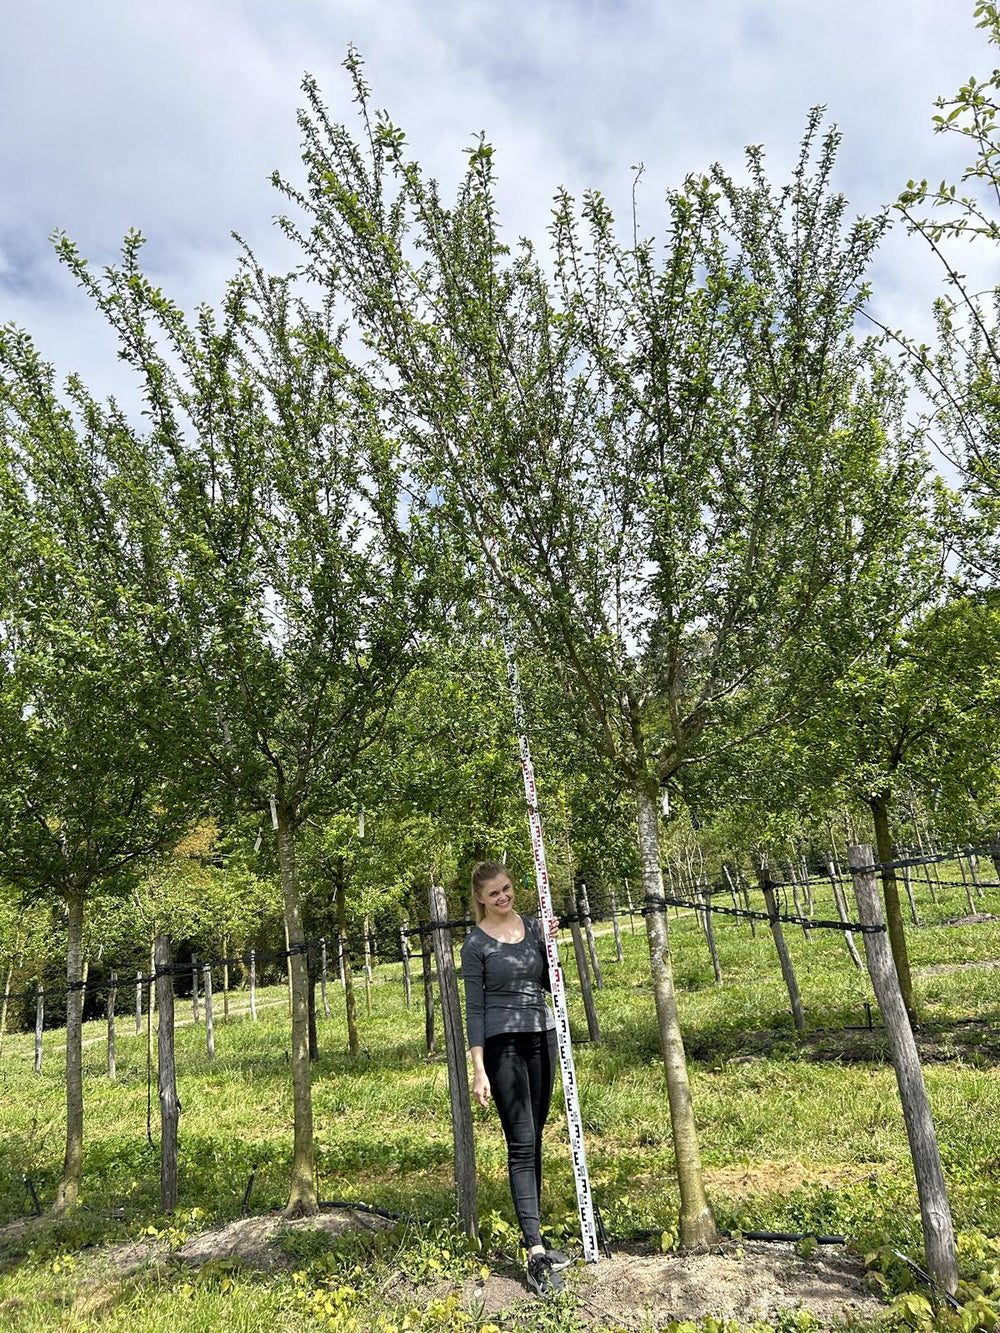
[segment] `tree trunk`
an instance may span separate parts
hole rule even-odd
[[[229,954],[230,938],[227,933],[223,938],[223,1018],[224,1024],[228,1024],[229,1018],[229,995],[230,987]]]
[[[337,910],[339,941],[339,958],[344,991],[347,1029],[350,1055],[355,1058],[360,1055],[360,1044],[357,1024],[356,1003],[353,981],[353,974],[347,949],[344,944],[347,929],[346,922],[345,885],[342,872],[337,892]]]
[[[78,1203],[83,1151],[82,1022],[83,1005],[82,974],[82,953],[84,902],[82,892],[68,894],[68,931],[66,1025],[66,1145],[62,1177],[57,1193],[54,1209],[56,1215],[63,1216],[72,1211]]]
[[[327,942],[324,936],[321,941],[320,982],[322,1003],[325,1019],[330,1017],[327,986],[328,986],[328,963]]]
[[[918,1190],[928,1273],[946,1291],[954,1295],[958,1282],[955,1236],[937,1139],[913,1032],[904,1007],[897,974],[883,931],[869,930],[863,937],[873,987],[884,1021],[904,1116]],[[883,926],[874,872],[864,870],[872,864],[872,848],[861,845],[848,848],[860,918],[865,927]]]
[[[695,888],[695,898],[702,910],[704,929],[712,963],[714,979],[716,984],[721,984],[723,980],[714,932],[714,923],[712,919],[711,904],[707,894],[700,885]]]
[[[896,877],[894,870],[883,870],[881,874],[887,926],[893,956],[899,978],[900,989],[907,1012],[912,1023],[916,1021],[911,974],[905,938],[902,913]],[[892,844],[889,822],[889,801],[886,792],[869,798],[868,804],[871,810],[876,840],[877,857],[879,862],[888,862],[892,860]]]
[[[154,972],[159,1014],[157,1041],[157,1081],[161,1123],[160,1174],[161,1208],[165,1211],[171,1211],[177,1204],[177,1143],[178,1121],[180,1108],[177,1095],[174,1044],[174,1001],[173,978],[170,972],[170,950],[168,936],[157,935],[154,946]],[[151,984],[150,1013],[153,1004]]]
[[[2,1053],[6,1028],[9,1001],[15,964],[18,958],[21,944],[21,937],[20,930],[18,930],[13,951],[8,966],[5,981],[2,1003],[0,1007],[0,1053]]]
[[[34,1070],[35,1074],[40,1074],[42,1061],[42,1047],[44,1024],[44,986],[39,982],[36,989],[36,1012]]]
[[[662,905],[663,894],[656,801],[656,784],[639,778],[634,788],[646,910],[646,926],[660,1040],[666,1080],[680,1196],[679,1236],[683,1248],[706,1248],[716,1243],[718,1235],[713,1215],[705,1192],[699,1146],[674,987],[667,921]]]
[[[599,990],[603,989],[603,981],[596,949],[596,944],[592,922],[588,891],[585,884],[581,883],[578,887],[578,909],[583,921],[587,945],[595,987]]]
[[[283,807],[278,810],[278,850],[286,932],[290,948],[289,966],[292,1007],[291,1057],[294,1111],[293,1158],[290,1188],[284,1216],[292,1218],[315,1214],[318,1210],[315,1176],[315,1161],[308,1031],[308,983],[305,956],[299,949],[304,939],[298,899],[294,833],[287,810]]]

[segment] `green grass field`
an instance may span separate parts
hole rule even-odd
[[[250,1173],[256,1172],[250,1211],[263,1212],[284,1203],[292,1117],[285,990],[259,991],[259,1022],[242,1013],[216,1025],[216,1061],[206,1058],[203,1026],[186,1023],[177,1030],[180,1118],[180,1204],[172,1220],[158,1215],[157,1102],[152,1086],[152,1145],[147,1139],[146,1044],[126,1017],[118,1023],[118,1080],[106,1078],[103,1023],[85,1027],[86,1155],[82,1209],[70,1222],[43,1221],[0,1237],[0,1330],[267,1329],[405,1327],[475,1327],[475,1315],[439,1302],[409,1314],[387,1306],[378,1317],[366,1292],[393,1267],[428,1266],[436,1251],[449,1251],[442,1273],[458,1276],[491,1259],[490,1242],[510,1252],[510,1209],[502,1138],[495,1115],[476,1111],[480,1216],[493,1219],[485,1257],[416,1227],[378,1243],[302,1244],[301,1268],[267,1275],[211,1267],[193,1281],[190,1269],[162,1264],[120,1280],[100,1269],[105,1247],[156,1229],[173,1245],[195,1230],[236,1218]],[[840,933],[787,928],[810,1030],[805,1040],[795,1038],[772,942],[762,923],[755,940],[746,925],[715,919],[724,983],[716,986],[700,927],[689,913],[670,921],[675,970],[708,1185],[720,1227],[844,1234],[863,1250],[890,1242],[920,1253],[917,1202],[894,1077],[880,1029],[865,1026],[871,983],[851,963]],[[321,1198],[363,1201],[445,1226],[452,1215],[450,1122],[444,1061],[425,1058],[418,975],[411,1011],[404,1006],[398,964],[379,967],[370,1019],[359,987],[363,1056],[348,1057],[341,987],[330,984],[331,1018],[319,1017],[321,1057],[314,1068],[314,1101]],[[1000,958],[999,920],[970,925],[926,924],[907,933],[921,1015],[925,1070],[958,1231],[1000,1237],[1000,967],[979,966]],[[598,935],[605,985],[597,997],[604,1041],[576,1047],[591,1173],[598,1202],[613,1237],[673,1231],[677,1206],[668,1116],[641,922],[635,935],[624,925],[625,963],[616,964],[610,930]],[[53,1198],[61,1164],[64,1117],[61,1032],[47,1032],[42,1073],[33,1074],[31,1033],[8,1035],[0,1075],[0,1224],[31,1210],[22,1175],[30,1175],[45,1208]],[[575,1207],[565,1128],[557,1107],[547,1130],[546,1199],[549,1229],[571,1233]],[[918,889],[924,923],[961,916],[967,909],[960,884],[934,904]],[[817,891],[816,915],[835,916],[830,894]],[[1000,911],[1000,891],[987,890],[979,906]],[[576,995],[571,1002],[575,1032],[587,1031]],[[571,1308],[547,1315],[573,1328]],[[351,1294],[317,1304],[316,1290]]]

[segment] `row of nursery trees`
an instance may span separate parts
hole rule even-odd
[[[67,958],[67,1145],[57,1210],[76,1205],[82,1170],[81,977],[88,931],[115,914],[138,914],[148,933],[177,926],[177,902],[217,892],[235,938],[275,884],[292,947],[337,896],[358,908],[457,876],[483,854],[531,864],[515,798],[518,780],[488,587],[514,621],[553,859],[596,878],[631,877],[654,900],[662,894],[663,795],[760,849],[848,810],[869,812],[881,859],[891,853],[893,804],[903,789],[974,837],[996,828],[999,458],[995,418],[1000,382],[993,303],[953,283],[938,309],[935,347],[866,333],[867,272],[893,214],[854,220],[831,184],[838,137],[813,113],[790,182],[774,185],[756,148],[738,180],[717,165],[667,194],[652,237],[622,236],[601,194],[557,195],[546,250],[502,240],[491,144],[477,140],[450,203],[410,155],[403,132],[372,107],[358,56],[347,58],[361,132],[331,120],[313,81],[305,81],[303,174],[277,179],[297,267],[275,277],[244,247],[222,305],[187,316],[143,274],[140,235],[127,236],[119,263],[97,273],[65,236],[56,251],[110,327],[142,393],[141,413],[95,397],[75,375],[61,383],[23,330],[0,332],[0,542],[0,808],[5,946],[10,955],[24,903],[41,904]],[[646,915],[687,1246],[710,1242],[716,1229],[704,1191],[663,911]],[[1000,240],[978,186],[995,184],[994,83],[964,88],[940,126],[973,142],[970,199],[912,184],[898,206],[941,254],[953,232]],[[294,1149],[289,1214],[316,1209],[305,957],[291,954]],[[214,839],[201,877],[178,872],[176,849],[193,836]],[[929,397],[926,421],[909,419],[907,370]],[[950,486],[933,472],[931,442],[953,454]],[[900,915],[889,875],[886,911]]]

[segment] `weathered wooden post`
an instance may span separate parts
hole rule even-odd
[[[596,1044],[601,1042],[601,1032],[592,989],[586,951],[578,915],[575,911],[569,910],[568,915],[576,965],[586,1017],[590,1041]]]
[[[213,998],[211,968],[210,964],[203,964],[203,971],[205,1020],[206,1028],[206,1046],[208,1059],[213,1062],[215,1058]]]
[[[1000,838],[990,842],[990,855],[994,865],[996,876],[1000,881]]]
[[[249,1002],[251,1017],[253,1021],[257,1021],[256,988],[256,954],[255,949],[251,948],[250,952],[249,971]]]
[[[911,920],[915,926],[919,926],[920,922],[913,889],[912,882],[911,867],[903,865],[902,871],[904,886],[910,908]],[[901,854],[897,850],[897,857]],[[905,859],[905,852],[901,855]]]
[[[421,935],[422,971],[425,1019],[425,1042],[427,1054],[432,1054],[436,1052],[435,1017],[435,1006],[433,988],[431,944],[426,926]]]
[[[794,969],[779,919],[773,885],[768,870],[763,867],[760,872],[760,886],[763,892],[769,922],[790,1002],[794,1024],[797,1032],[802,1036],[805,1031],[804,1014]]]
[[[808,943],[811,939],[811,933],[802,904],[800,897],[798,879],[794,865],[789,863],[787,867],[788,875],[792,888],[793,902],[796,914],[799,918],[804,937]]]
[[[327,988],[328,982],[328,967],[327,944],[326,938],[322,937],[320,941],[321,951],[321,966],[320,975],[321,997],[325,1018],[330,1018]]]
[[[702,887],[698,886],[696,890],[696,899],[700,906],[703,914],[703,924],[712,964],[714,977],[716,984],[722,984],[722,973],[714,933],[714,924],[712,918],[711,906],[706,893]]]
[[[967,853],[969,864],[969,868],[977,897],[981,899],[984,895],[978,872],[978,854],[970,847]]]
[[[400,946],[403,974],[404,995],[406,1007],[410,1008],[412,1004],[412,984],[410,962],[410,952],[408,938],[408,920],[404,918],[400,928]]]
[[[36,1010],[35,1033],[34,1064],[34,1073],[39,1074],[41,1070],[42,1058],[42,1042],[44,1018],[44,987],[40,982],[36,989]]]
[[[342,887],[336,896],[341,975],[344,991],[345,1011],[350,1056],[357,1058],[360,1054],[360,1044],[356,1013],[356,1001],[349,952],[345,945],[347,931],[345,894]]]
[[[848,850],[860,920],[865,927],[864,943],[870,977],[884,1022],[904,1116],[919,1197],[927,1270],[935,1282],[947,1293],[955,1294],[958,1282],[955,1236],[938,1144],[915,1040],[903,999],[880,904],[872,850],[868,845],[852,845]]]
[[[116,1077],[116,1044],[115,1021],[115,1008],[117,984],[117,973],[114,969],[110,971],[110,985],[107,998],[106,1010],[107,1026],[107,1067],[109,1079],[113,1081]]]
[[[628,907],[628,911],[632,936],[636,934],[635,924],[635,912],[629,886],[625,880],[624,885]]]
[[[578,911],[583,920],[588,952],[593,972],[594,982],[598,990],[603,989],[603,982],[597,952],[591,916],[588,891],[585,884],[581,882],[578,887]]]
[[[339,979],[342,987],[346,987],[345,948],[343,934],[338,935],[338,969]]]
[[[616,959],[618,963],[623,963],[623,954],[616,896],[613,888],[610,892],[610,898],[612,922],[616,954]]]
[[[200,1019],[199,1002],[199,964],[196,956],[192,954],[191,961],[192,987],[192,1017],[195,1024],[199,1023]]]
[[[140,1035],[142,1028],[142,995],[143,979],[141,970],[136,972],[135,999],[135,1029],[136,1035]]]
[[[156,935],[154,949],[155,967],[154,971],[159,1015],[157,1043],[158,1067],[157,1080],[161,1122],[161,1154],[160,1173],[161,1207],[164,1211],[173,1210],[177,1201],[177,1139],[179,1108],[177,1096],[174,1050],[174,996],[170,962],[169,938],[164,935]]]
[[[961,852],[957,858],[970,915],[976,915],[976,906],[970,888],[969,879],[965,869]]]
[[[828,876],[830,879],[839,920],[846,925],[849,920],[847,905],[839,872],[833,858],[827,857]],[[850,956],[856,967],[860,970],[864,968],[851,931],[845,930],[844,935],[847,948]]]
[[[454,1147],[454,1174],[459,1220],[464,1231],[472,1237],[478,1234],[475,1156],[465,1042],[450,931],[446,925],[448,915],[446,895],[442,887],[432,885],[428,894],[444,1026]]]

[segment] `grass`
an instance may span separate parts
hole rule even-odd
[[[840,933],[786,928],[810,1028],[804,1042],[795,1037],[773,946],[762,922],[756,938],[724,916],[715,920],[723,983],[716,986],[698,923],[686,913],[670,920],[677,984],[708,1186],[721,1227],[846,1234],[860,1246],[920,1246],[917,1202],[895,1082],[880,1030],[867,1029],[865,1003],[874,1005],[867,976],[853,968]],[[165,1228],[158,1211],[157,1103],[152,1087],[152,1145],[147,1138],[146,1045],[125,1017],[118,1027],[118,1079],[106,1078],[102,1022],[85,1026],[86,1148],[82,1210],[69,1222],[42,1221],[20,1237],[0,1242],[0,1329],[18,1333],[39,1329],[270,1329],[375,1327],[366,1297],[373,1274],[427,1242],[415,1231],[391,1256],[369,1257],[358,1276],[343,1256],[307,1256],[304,1278],[212,1269],[198,1278],[168,1263],[124,1279],[95,1270],[86,1247]],[[452,1217],[451,1136],[445,1067],[424,1055],[418,976],[411,1011],[404,1007],[398,964],[379,967],[371,1018],[361,1017],[363,1057],[348,1057],[340,987],[330,984],[331,1018],[319,1018],[321,1057],[314,1068],[314,1105],[321,1197],[365,1201],[442,1226]],[[938,905],[917,885],[923,926],[908,929],[928,1084],[958,1230],[1000,1236],[1000,1081],[997,1076],[1000,968],[953,966],[1000,957],[1000,921],[963,926],[943,924],[967,911],[961,883],[940,891]],[[216,1021],[216,1061],[206,1059],[203,1024],[179,1026],[180,1200],[173,1236],[237,1217],[248,1178],[255,1171],[251,1211],[262,1212],[285,1202],[292,1118],[285,991],[259,990],[260,1020]],[[590,1167],[597,1198],[612,1234],[673,1230],[677,1206],[668,1115],[641,922],[635,936],[624,926],[625,963],[616,964],[610,931],[598,937],[606,986],[597,995],[604,1041],[575,1046]],[[0,1072],[0,1223],[30,1211],[22,1174],[31,1176],[44,1207],[51,1203],[60,1172],[64,1121],[61,1032],[51,1031],[39,1076],[32,1071],[32,1034],[9,1035]],[[495,1116],[475,1110],[481,1215],[511,1218],[503,1142]],[[572,1229],[575,1201],[565,1124],[554,1112],[547,1129],[546,1206],[551,1230]],[[314,1302],[317,1262],[320,1291],[353,1290],[331,1314]],[[428,1327],[465,1327],[452,1308],[429,1318]],[[818,890],[816,915],[835,916],[831,895]],[[581,1006],[571,1002],[574,1032],[586,1034]],[[987,890],[982,903],[1000,908],[1000,890]],[[457,1269],[473,1260],[454,1242]]]

